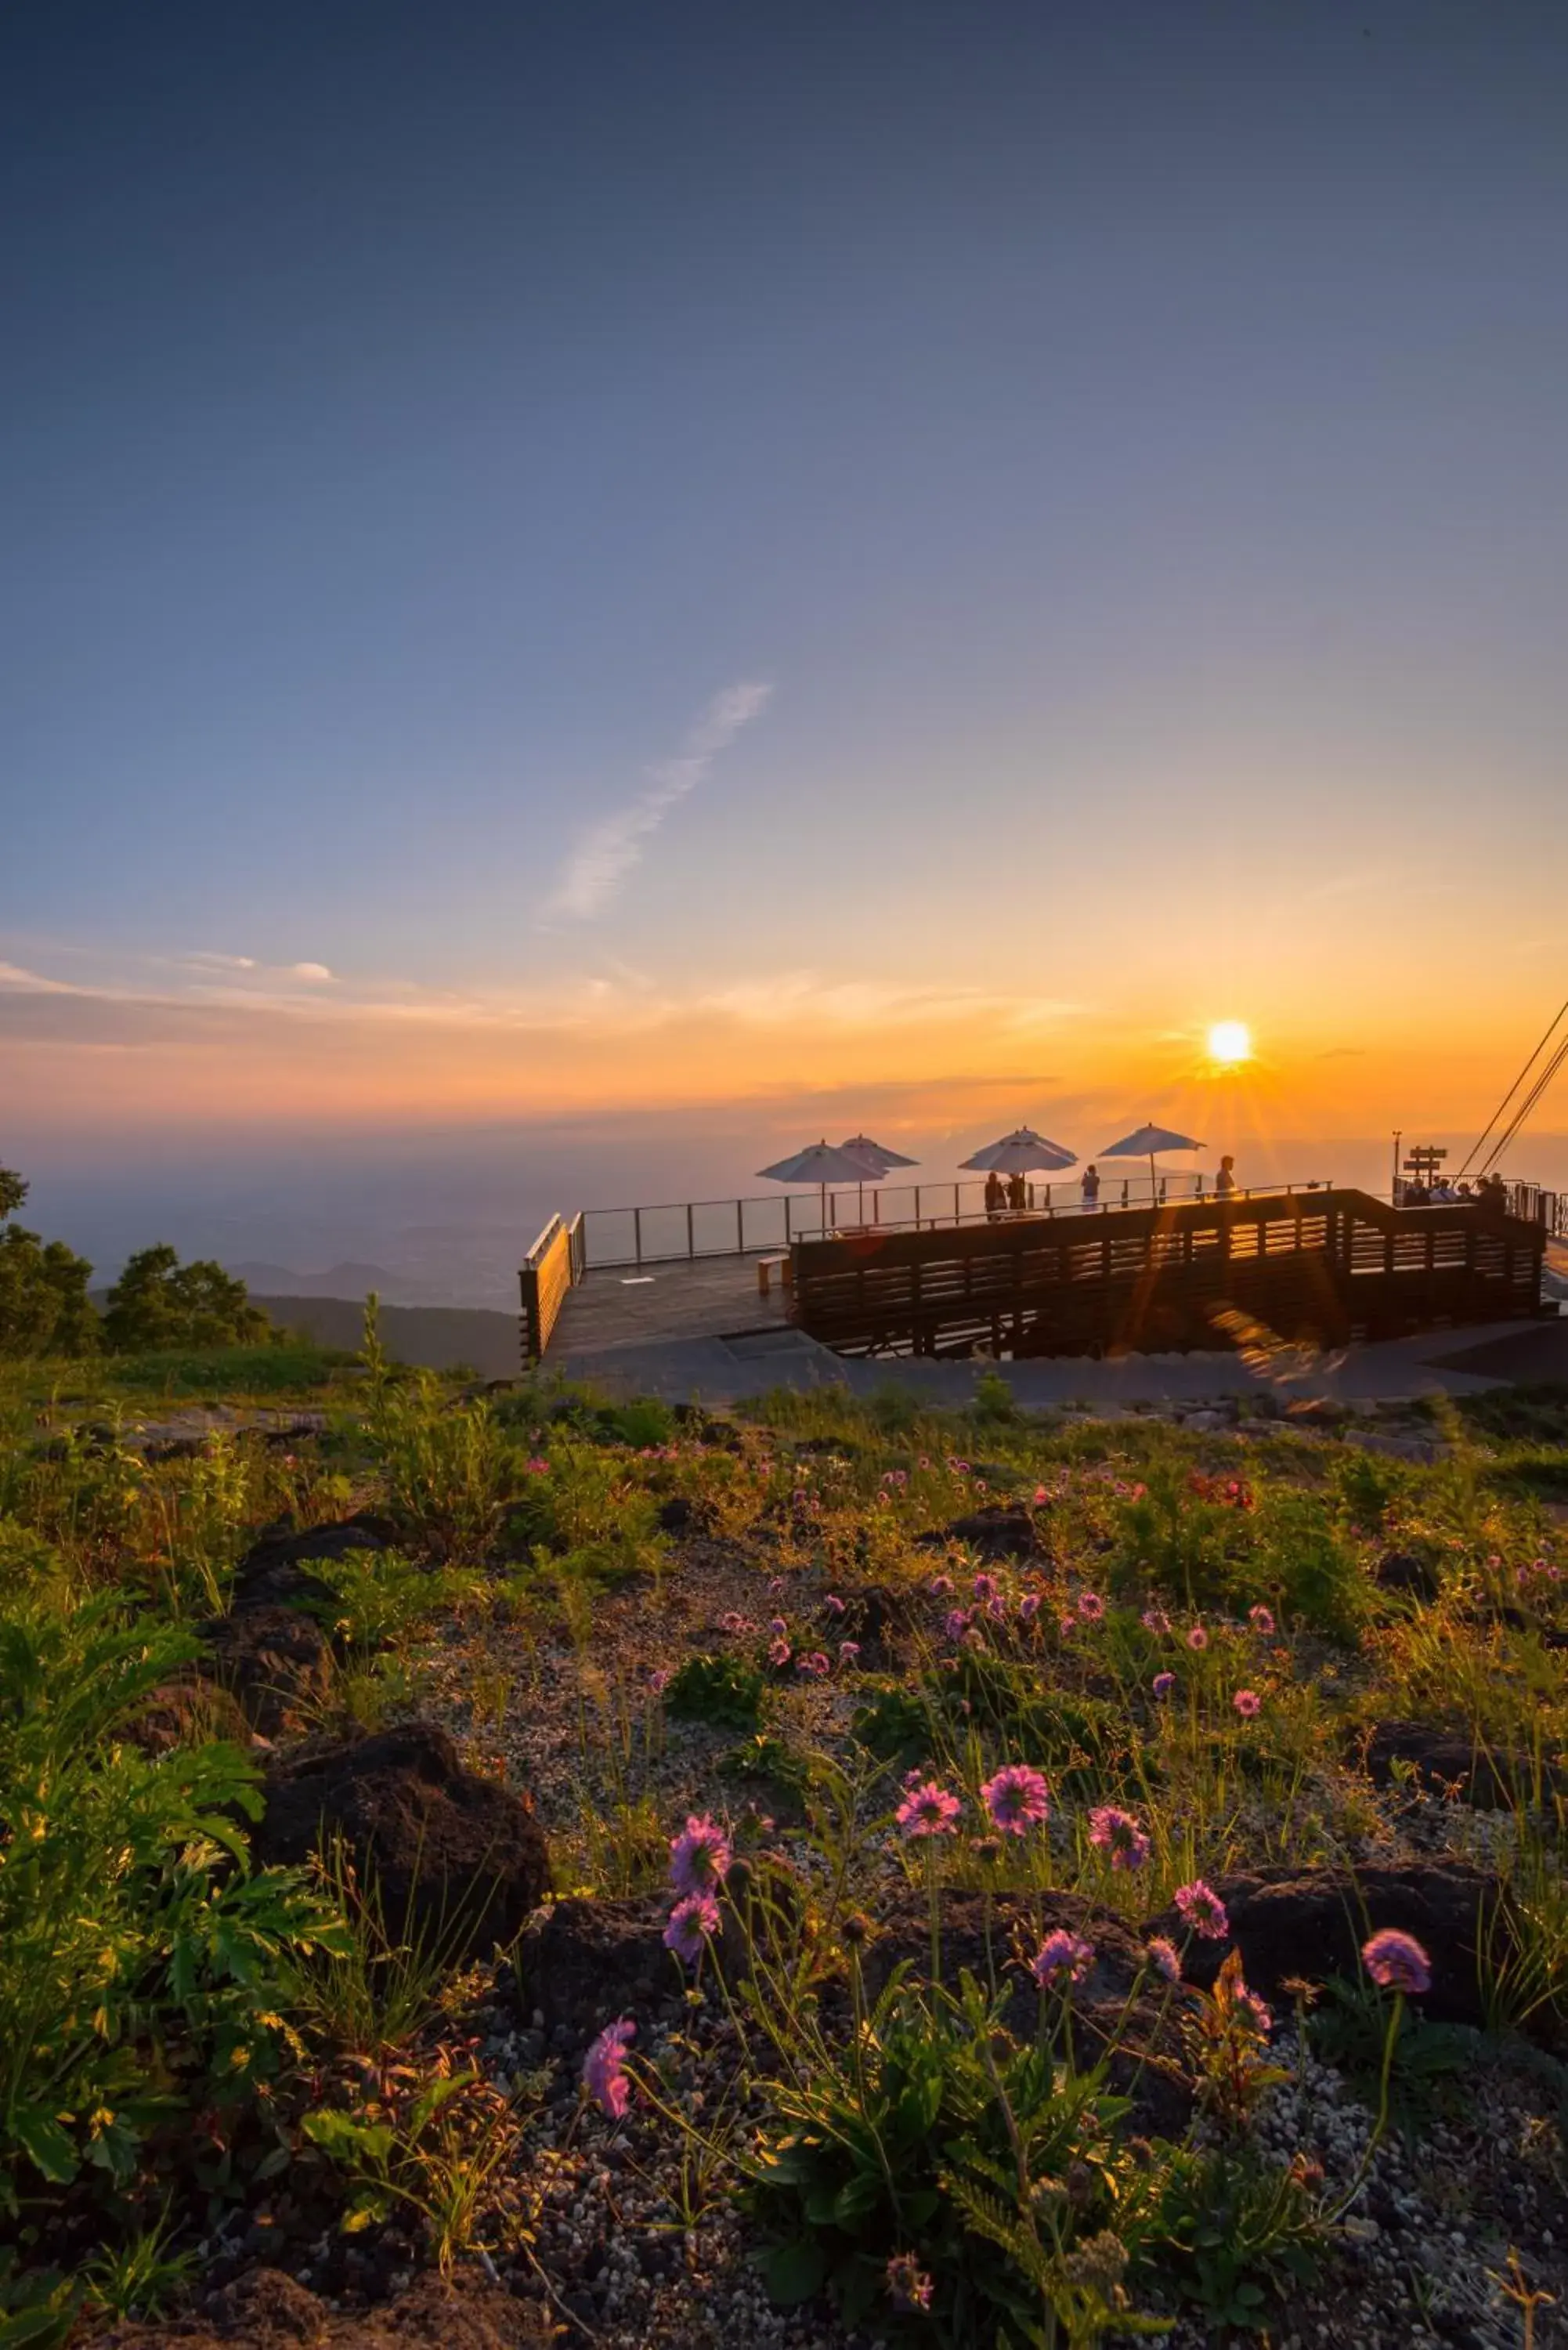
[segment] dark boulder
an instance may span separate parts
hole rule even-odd
[[[1428,1561],[1415,1554],[1390,1552],[1379,1558],[1374,1570],[1374,1579],[1381,1589],[1407,1595],[1423,1603],[1434,1602],[1440,1595],[1441,1582],[1435,1566]]]
[[[416,1939],[454,1963],[487,1954],[493,1944],[510,1942],[549,1889],[547,1841],[527,1802],[514,1792],[467,1770],[450,1734],[434,1725],[416,1721],[281,1764],[263,1783],[265,1812],[252,1836],[255,1858],[265,1864],[300,1864],[340,1837],[360,1887],[375,1895],[388,1935]]]
[[[321,1717],[330,1699],[336,1667],[328,1634],[318,1620],[295,1607],[254,1605],[203,1623],[196,1628],[205,1649],[199,1669],[230,1694],[253,1729],[269,1738],[306,1729]]]
[[[351,1519],[296,1532],[268,1529],[239,1562],[231,1596],[231,1609],[236,1611],[257,1607],[303,1607],[313,1601],[330,1602],[330,1590],[321,1580],[306,1573],[306,1562],[334,1562],[358,1552],[376,1554],[396,1545],[397,1530],[388,1519],[366,1512]]]
[[[1317,1985],[1336,1975],[1351,1981],[1361,1975],[1360,1947],[1371,1933],[1392,1927],[1414,1935],[1429,1955],[1433,1987],[1416,2003],[1434,2020],[1480,2025],[1484,2021],[1480,1954],[1489,1937],[1504,1930],[1496,1877],[1460,1860],[1435,1859],[1396,1866],[1276,1868],[1220,1877],[1213,1883],[1229,1914],[1230,1937],[1219,1942],[1192,1939],[1174,1907],[1149,1921],[1147,1929],[1186,1946],[1185,1970],[1190,1980],[1208,1988],[1231,1946],[1241,1949],[1247,1982],[1266,1996],[1290,2004],[1282,1985],[1295,1978]]]
[[[988,1563],[1027,1562],[1042,1555],[1033,1518],[1026,1507],[1016,1505],[989,1505],[955,1520],[942,1529],[927,1532],[917,1538],[917,1547],[940,1551],[955,1543],[961,1544]]]
[[[1366,1743],[1366,1764],[1370,1776],[1381,1786],[1408,1779],[1417,1790],[1485,1810],[1510,1809],[1537,1800],[1535,1763],[1528,1754],[1489,1752],[1479,1748],[1469,1735],[1413,1721],[1397,1721],[1377,1725]],[[1549,1798],[1568,1782],[1548,1766],[1542,1770],[1540,1794]]]
[[[661,1941],[673,1896],[650,1895],[610,1899],[573,1897],[555,1904],[526,1933],[515,1957],[524,2008],[541,2012],[545,2025],[590,2036],[624,2012],[647,2019],[656,2008],[680,2009],[683,1990],[674,1960]]]
[[[659,1530],[670,1536],[679,1538],[696,1531],[699,1521],[698,1508],[691,1497],[678,1494],[670,1496],[661,1503],[658,1514]]]
[[[148,1755],[162,1754],[182,1745],[199,1745],[220,1740],[248,1749],[255,1737],[253,1727],[236,1696],[230,1690],[192,1674],[170,1680],[152,1690],[124,1725],[120,1735]]]

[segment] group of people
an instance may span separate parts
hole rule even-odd
[[[1445,1177],[1428,1184],[1417,1180],[1405,1183],[1401,1191],[1399,1204],[1409,1207],[1434,1204],[1481,1204],[1501,1211],[1506,1210],[1508,1200],[1507,1185],[1500,1174],[1494,1171],[1472,1184],[1467,1180],[1453,1181]]]
[[[1026,1212],[1028,1206],[1028,1186],[1022,1171],[1005,1178],[994,1169],[988,1174],[984,1192],[985,1213],[990,1221],[997,1221],[1007,1215]],[[1226,1154],[1222,1159],[1212,1187],[1216,1197],[1224,1201],[1233,1196],[1239,1187],[1233,1155]],[[1090,1163],[1085,1168],[1081,1180],[1081,1203],[1086,1212],[1098,1210],[1101,1182],[1096,1164]]]

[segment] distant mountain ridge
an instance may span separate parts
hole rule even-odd
[[[429,1284],[375,1263],[344,1261],[318,1274],[301,1274],[277,1263],[248,1260],[227,1263],[225,1270],[244,1282],[252,1295],[332,1298],[361,1303],[372,1290],[386,1303],[412,1305],[445,1304],[445,1296]]]

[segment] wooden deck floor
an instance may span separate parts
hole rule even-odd
[[[768,1298],[759,1295],[756,1257],[726,1256],[670,1263],[636,1270],[628,1266],[591,1269],[566,1298],[549,1347],[551,1359],[626,1345],[643,1345],[667,1339],[727,1336],[786,1326],[785,1298],[775,1271]]]

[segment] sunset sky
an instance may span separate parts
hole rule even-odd
[[[134,1149],[583,1119],[628,1153],[649,1114],[721,1113],[737,1161],[838,1123],[959,1147],[1024,1117],[1087,1151],[1151,1113],[1249,1149],[1480,1126],[1568,987],[1562,887],[1568,833],[1568,11],[1548,0],[1298,0],[640,5],[55,5],[8,10],[0,37],[0,1160],[103,1169]],[[1250,1023],[1256,1059],[1221,1076],[1203,1044],[1217,1019]],[[1542,1170],[1563,1157],[1563,1098],[1540,1118]]]

